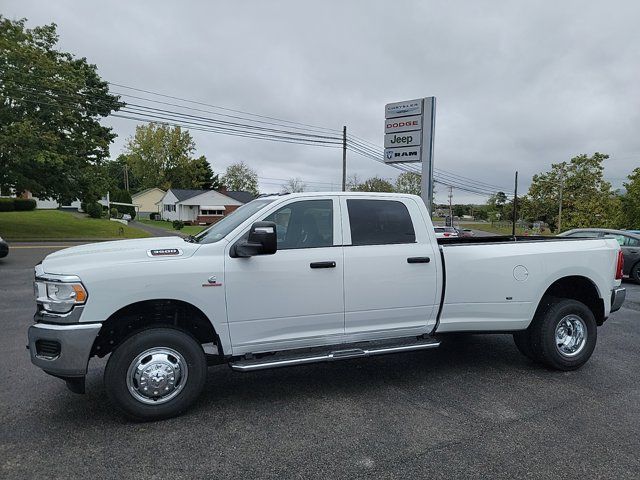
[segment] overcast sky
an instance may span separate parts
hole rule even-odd
[[[385,103],[436,95],[435,167],[508,188],[513,184],[513,172],[519,169],[522,189],[526,189],[532,175],[577,154],[598,151],[610,154],[605,175],[618,187],[628,173],[640,164],[640,1],[549,1],[545,2],[493,1],[245,1],[2,1],[1,13],[13,19],[27,17],[30,26],[56,22],[60,36],[60,47],[97,64],[102,77],[109,81],[270,116],[339,129],[345,124],[355,135],[382,146]],[[341,150],[282,144],[193,131],[199,154],[206,155],[216,172],[223,172],[226,166],[241,159],[253,167],[263,179],[299,177],[308,182],[327,182],[326,188],[338,188],[341,180]],[[393,180],[399,171],[349,152],[348,172],[365,178],[376,174]],[[118,137],[110,152],[115,159],[135,127],[134,121],[110,120]],[[454,191],[454,201],[484,202],[482,197]],[[261,180],[262,190],[279,190],[280,180]],[[445,200],[445,187],[438,186],[438,201]]]

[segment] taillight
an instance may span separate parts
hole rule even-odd
[[[622,280],[623,276],[624,258],[623,254],[621,250],[619,250],[618,253],[617,260],[617,264],[615,278],[617,280]]]

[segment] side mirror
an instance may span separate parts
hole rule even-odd
[[[277,249],[276,223],[272,222],[263,221],[252,224],[247,240],[241,240],[235,244],[233,250],[234,256],[243,258],[260,255],[268,255],[276,253]]]

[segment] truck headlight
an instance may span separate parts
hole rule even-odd
[[[84,304],[87,298],[87,293],[82,283],[76,282],[70,283],[42,281],[36,281],[36,289],[37,301],[45,310],[55,313],[66,313],[70,311],[74,305]]]

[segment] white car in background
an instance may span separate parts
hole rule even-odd
[[[459,237],[458,233],[455,228],[451,227],[443,227],[435,226],[434,229],[436,236],[436,238],[448,238]]]

